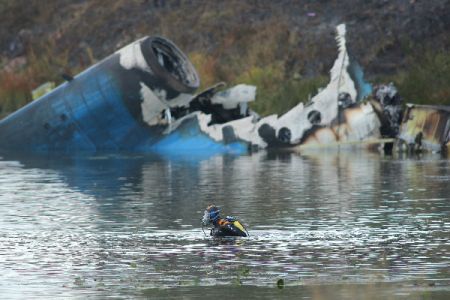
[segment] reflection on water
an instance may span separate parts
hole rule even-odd
[[[167,297],[158,288],[184,292],[187,286],[193,295],[203,296],[201,287],[219,285],[273,287],[278,279],[284,279],[286,287],[313,287],[319,284],[341,284],[408,283],[414,289],[425,287],[449,295],[450,161],[438,157],[404,158],[382,157],[364,152],[319,153],[315,155],[273,154],[263,152],[249,156],[232,157],[218,156],[204,159],[193,157],[164,158],[145,155],[82,155],[74,157],[14,157],[6,154],[0,162],[0,294],[11,297],[94,296],[148,295]],[[216,203],[227,214],[239,216],[250,230],[251,238],[229,241],[213,241],[203,235],[200,225],[203,209],[210,203]]]

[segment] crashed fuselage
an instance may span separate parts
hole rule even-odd
[[[199,78],[194,68],[186,57],[172,42],[160,37],[146,37],[123,48],[42,97],[34,101],[0,121],[0,149],[19,151],[87,151],[110,150],[144,151],[188,151],[247,152],[247,143],[234,140],[227,144],[213,140],[201,130],[199,122],[193,122],[187,117],[184,122],[179,122],[177,131],[168,130],[172,124],[171,110],[188,105],[199,85]]]
[[[386,108],[383,101],[373,102],[361,102],[363,98],[371,93],[371,85],[365,82],[359,65],[351,61],[346,48],[345,24],[337,26],[338,56],[330,72],[330,83],[306,104],[300,103],[281,116],[273,115],[261,118],[249,108],[249,102],[255,101],[256,87],[242,84],[223,90],[223,84],[218,84],[196,95],[193,94],[199,85],[198,75],[186,56],[171,41],[158,37],[146,37],[127,46],[52,91],[9,116],[0,122],[0,149],[30,151],[80,151],[117,150],[172,153],[245,153],[252,149],[276,148],[293,149],[305,147],[374,141],[384,136],[383,128],[391,129],[398,118],[386,118]],[[396,114],[398,105],[390,103],[390,115]]]

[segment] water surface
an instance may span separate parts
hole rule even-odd
[[[443,299],[450,296],[450,161],[436,156],[395,158],[355,151],[335,153],[322,152],[311,155],[258,153],[249,156],[181,157],[157,157],[149,155],[123,154],[24,156],[5,154],[0,161],[0,295],[7,298],[92,297],[124,297],[179,298],[183,296],[204,298],[206,291],[267,298],[301,296],[307,298],[328,297],[336,291],[342,291],[332,297],[370,296],[371,289],[374,296],[420,298],[429,294]],[[204,236],[200,224],[203,210],[210,202],[220,206],[224,214],[237,216],[247,225],[251,236],[247,239],[217,241]],[[276,282],[282,278],[285,289],[277,289]]]

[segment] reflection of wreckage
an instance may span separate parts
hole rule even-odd
[[[401,116],[401,102],[393,86],[381,86],[375,90],[373,100],[362,100],[372,93],[372,86],[364,82],[361,68],[351,61],[346,48],[345,25],[338,25],[337,30],[339,54],[331,71],[331,82],[305,105],[302,102],[280,117],[273,115],[262,118],[248,108],[248,102],[255,100],[256,87],[242,84],[223,91],[221,83],[197,95],[192,94],[199,86],[198,75],[184,54],[171,41],[158,37],[146,37],[127,46],[65,83],[54,90],[0,121],[0,148],[5,149],[40,151],[59,150],[67,151],[82,150],[123,150],[149,152],[244,153],[251,149],[272,148],[300,149],[304,147],[322,145],[367,144],[384,142],[383,138],[394,138],[398,135]],[[402,131],[401,135],[410,145],[411,132],[408,136]]]

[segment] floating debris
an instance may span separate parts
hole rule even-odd
[[[55,83],[53,82],[46,82],[38,87],[32,91],[32,99],[34,100],[39,98],[48,93],[55,88]]]
[[[278,289],[283,289],[285,285],[284,280],[285,279],[278,279],[276,283]]]
[[[450,107],[446,106],[428,105],[420,105],[408,104],[405,111],[398,138],[400,147],[408,151],[414,151],[427,150],[436,152],[445,151],[450,147]]]

